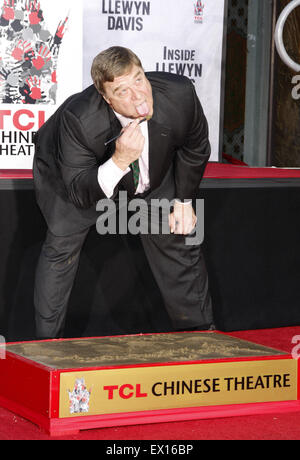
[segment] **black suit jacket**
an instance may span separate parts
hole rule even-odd
[[[37,200],[51,232],[61,236],[76,233],[94,224],[97,218],[96,203],[106,197],[98,182],[98,167],[112,156],[114,149],[114,143],[104,146],[106,141],[120,132],[121,126],[113,111],[92,85],[82,92],[70,97],[41,128],[37,133],[35,141],[36,150],[33,169]],[[174,164],[174,175],[176,194],[175,199],[193,199],[196,195],[210,152],[207,122],[193,85],[186,77],[160,72],[145,73],[152,86],[154,105],[154,115],[148,123],[149,135],[149,162],[150,190],[155,190],[162,182],[171,165]],[[132,173],[128,173],[119,183],[114,192],[114,198],[120,189],[127,190],[130,197],[134,195],[133,180]]]

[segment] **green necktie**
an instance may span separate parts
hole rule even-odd
[[[137,189],[139,181],[139,175],[140,171],[139,166],[139,160],[135,160],[130,166],[131,166],[133,173],[134,182],[135,190]]]

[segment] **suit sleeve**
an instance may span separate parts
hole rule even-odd
[[[186,100],[190,103],[188,127],[184,143],[178,150],[175,161],[175,172],[176,194],[177,198],[181,200],[196,198],[198,189],[207,163],[211,152],[208,134],[208,124],[193,84],[189,81],[190,89],[189,94]]]
[[[59,168],[70,200],[76,207],[86,209],[95,205],[97,201],[106,197],[98,182],[98,166],[96,156],[87,146],[88,144],[81,121],[73,114],[67,110],[62,113],[59,127],[58,138],[58,155],[57,159]]]

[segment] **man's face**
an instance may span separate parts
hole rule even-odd
[[[142,68],[135,65],[133,65],[130,70],[123,75],[115,78],[113,82],[106,82],[103,84],[105,93],[103,97],[110,106],[118,113],[126,117],[134,119],[140,117],[144,118],[146,117],[150,118],[153,114],[153,102],[151,85],[144,73]]]

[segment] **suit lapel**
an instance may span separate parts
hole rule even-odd
[[[109,114],[109,119],[111,135],[106,141],[107,141],[117,135],[121,131],[122,127],[119,121],[115,115],[112,109],[110,107],[108,108]],[[113,145],[116,143],[112,143]]]
[[[133,197],[135,192],[133,174],[132,170],[126,174],[121,180],[120,183],[123,188],[128,192],[129,196]],[[114,137],[114,136],[118,135],[122,128],[122,127],[119,121],[112,110],[109,107],[109,115],[110,119],[111,133],[107,140]],[[111,157],[114,152],[115,146],[115,141],[108,145],[110,149],[109,153],[109,157]]]
[[[163,166],[165,162],[169,149],[170,143],[172,142],[171,135],[171,128],[167,126],[167,122],[166,117],[160,106],[159,100],[153,88],[153,94],[154,110],[152,119],[148,122],[149,140],[149,172],[151,189],[155,188],[159,185],[160,179],[160,174],[163,170]]]
[[[117,135],[122,129],[120,124],[117,118],[109,107],[105,107],[105,110],[99,111],[99,115],[97,118],[97,125],[94,132],[94,137],[91,141],[94,149],[97,153],[101,162],[107,161],[112,155],[114,150],[114,141],[105,148],[105,142]]]

